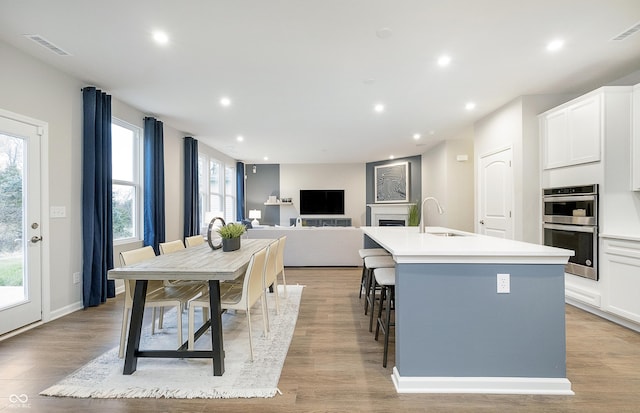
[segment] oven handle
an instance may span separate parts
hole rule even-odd
[[[596,195],[580,195],[578,196],[544,196],[544,202],[563,202],[584,201],[596,201]]]
[[[571,231],[589,233],[597,233],[597,226],[582,226],[570,225],[550,224],[546,223],[542,225],[544,229],[553,229],[567,231]]]

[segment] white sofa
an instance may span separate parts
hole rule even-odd
[[[363,263],[357,251],[364,246],[364,234],[360,228],[352,227],[260,227],[247,230],[247,238],[254,239],[277,238],[287,235],[287,240],[284,255],[284,266],[359,266]]]

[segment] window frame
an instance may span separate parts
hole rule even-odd
[[[143,198],[143,159],[143,129],[137,126],[118,118],[112,116],[111,123],[123,128],[127,129],[133,132],[135,142],[133,148],[134,152],[132,158],[137,164],[133,166],[133,181],[129,181],[112,178],[112,189],[114,185],[130,186],[135,189],[135,199],[136,207],[134,210],[134,223],[133,227],[134,233],[132,237],[116,239],[113,235],[113,245],[121,245],[141,241],[143,232],[144,211]],[[114,155],[112,152],[112,160]]]
[[[230,165],[202,151],[198,151],[199,181],[200,222],[202,227],[207,225],[206,219],[208,211],[211,211],[211,199],[212,195],[220,196],[221,210],[225,222],[232,222],[236,221],[236,197],[237,199],[235,180],[235,164]],[[214,192],[211,189],[211,169],[213,164],[217,164],[219,173],[218,191]],[[233,178],[231,188],[227,188],[226,181],[226,174],[228,170],[232,171]],[[229,212],[227,209],[227,199],[233,199],[233,206]]]

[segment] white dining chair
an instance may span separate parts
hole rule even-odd
[[[284,293],[284,297],[287,298],[287,288],[285,272],[284,261],[284,254],[286,243],[287,237],[282,235],[279,239],[277,255],[276,260],[276,276],[282,274],[282,282]]]
[[[279,315],[279,303],[278,284],[277,257],[280,240],[278,238],[267,247],[267,256],[264,273],[264,283],[265,291],[270,288],[273,288],[276,306],[276,314]],[[267,315],[267,326],[269,326],[268,319]]]
[[[161,316],[165,307],[176,307],[177,317],[176,315],[177,324],[178,346],[182,346],[182,323],[181,310],[188,301],[201,293],[201,286],[166,287],[162,281],[153,281],[148,281],[145,307],[153,308],[152,315],[152,334],[155,334],[156,314],[156,309],[159,308]],[[135,280],[125,280],[125,294],[119,353],[121,359],[124,355],[125,343],[129,321],[130,314],[133,304],[133,294],[135,287]],[[128,251],[124,251],[120,253],[120,261],[123,266],[127,266],[143,261],[155,258],[155,253],[152,247],[146,246],[141,248]],[[158,327],[162,328],[162,315],[158,323]]]
[[[185,247],[185,246],[181,240],[176,240],[172,241],[159,243],[159,250],[161,255],[167,254],[178,251],[186,248]]]
[[[205,243],[205,238],[201,235],[193,235],[195,236],[190,236],[185,238],[185,243],[187,248],[188,248],[203,244]]]
[[[173,241],[159,243],[159,250],[161,255],[165,255],[186,249],[182,240],[175,240]],[[165,285],[168,286],[198,285],[205,289],[206,286],[206,281],[179,280],[165,280]],[[162,313],[161,318],[162,320]]]
[[[250,356],[252,362],[254,358],[253,349],[253,342],[251,324],[251,309],[257,301],[261,300],[261,308],[263,316],[263,322],[264,334],[267,335],[268,331],[266,313],[266,299],[263,279],[267,253],[267,248],[264,248],[253,254],[246,270],[242,284],[238,283],[220,283],[221,307],[224,310],[245,310],[249,334]],[[202,307],[203,311],[210,307],[209,295],[208,294],[190,302],[189,307],[188,330],[188,349],[192,351],[194,347],[195,323],[195,307]]]

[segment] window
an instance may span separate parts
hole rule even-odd
[[[235,167],[227,166],[222,162],[212,158],[201,152],[198,158],[200,220],[204,226],[207,222],[208,213],[214,213],[215,215],[223,217],[226,222],[231,222],[236,220],[236,206]]]
[[[222,187],[221,170],[222,165],[217,161],[213,159],[209,161],[209,211],[217,211],[224,212],[224,208],[222,203],[224,188]]]
[[[234,167],[225,166],[225,190],[224,194],[225,206],[225,221],[234,221],[236,216],[236,175]]]
[[[114,243],[132,240],[140,239],[140,232],[142,197],[142,191],[140,182],[141,172],[141,149],[140,128],[114,118],[112,122],[112,203],[113,235]]]

